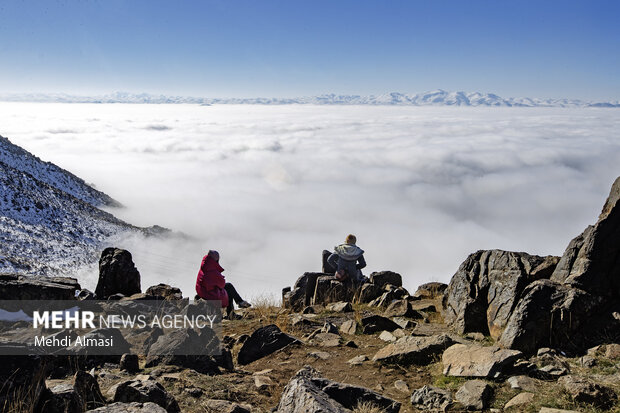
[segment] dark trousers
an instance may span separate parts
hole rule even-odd
[[[243,300],[232,284],[227,282],[225,285],[224,289],[225,289],[228,295],[228,299],[227,314],[231,314],[233,312],[234,308],[233,301],[237,303],[238,304],[242,302]]]

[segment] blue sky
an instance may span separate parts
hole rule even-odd
[[[620,1],[485,1],[465,0],[455,1],[273,0],[169,1],[147,0],[22,1],[4,0],[0,4],[0,93],[39,92],[62,92],[88,94],[127,91],[214,97],[299,96],[326,93],[377,94],[395,91],[411,93],[435,89],[493,92],[503,96],[562,97],[601,100],[620,100]]]

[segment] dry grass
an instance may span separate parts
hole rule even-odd
[[[385,410],[374,404],[370,402],[361,402],[353,409],[353,413],[385,413]]]
[[[290,326],[289,319],[290,310],[285,309],[281,307],[281,300],[274,294],[263,294],[253,297],[251,305],[253,306],[246,310],[249,317],[259,319],[262,325],[274,324],[278,326],[282,331],[287,332]]]

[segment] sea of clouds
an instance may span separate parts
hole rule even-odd
[[[369,266],[365,271],[392,270],[403,274],[405,287],[411,290],[427,281],[448,281],[468,254],[479,249],[497,248],[560,256],[571,239],[596,220],[613,181],[620,173],[620,110],[610,109],[320,106],[67,104],[0,103],[1,134],[38,156],[71,171],[126,206],[111,213],[137,226],[161,225],[188,235],[167,240],[129,238],[110,241],[131,251],[143,278],[143,287],[163,282],[178,286],[190,297],[200,261],[207,249],[219,249],[226,277],[249,299],[266,294],[275,296],[305,271],[320,271],[322,250],[340,244],[348,233],[356,234]],[[97,276],[95,269],[80,273],[84,287],[94,288]]]

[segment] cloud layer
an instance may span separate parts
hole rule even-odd
[[[612,109],[512,108],[263,106],[129,105],[0,103],[3,135],[37,155],[75,173],[127,206],[112,213],[136,225],[161,225],[189,234],[190,239],[157,240],[127,239],[112,241],[130,250],[143,277],[143,287],[163,281],[181,287],[185,295],[193,296],[193,285],[200,260],[206,249],[219,249],[227,276],[244,295],[278,294],[281,288],[291,284],[305,271],[320,271],[320,252],[342,242],[347,233],[355,233],[369,263],[367,272],[390,269],[402,273],[407,289],[432,279],[447,282],[467,255],[479,249],[498,248],[541,254],[561,254],[571,238],[596,219],[613,179],[620,174],[619,112]],[[85,285],[94,287],[96,272],[87,271]]]

